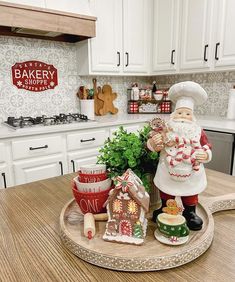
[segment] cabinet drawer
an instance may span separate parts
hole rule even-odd
[[[72,150],[83,149],[93,147],[98,147],[103,145],[109,134],[108,135],[108,131],[104,130],[98,130],[96,131],[82,132],[75,134],[69,134],[67,137],[67,146],[68,150]]]
[[[12,142],[12,146],[13,160],[39,156],[46,156],[50,154],[58,153],[62,152],[62,138],[59,136],[56,136],[52,137],[47,137],[31,139],[26,139]]]

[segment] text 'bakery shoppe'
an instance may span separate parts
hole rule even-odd
[[[24,89],[37,92],[39,91],[43,91],[49,89],[54,89],[55,85],[56,87],[58,83],[57,74],[57,70],[53,65],[49,65],[45,63],[37,61],[26,61],[28,62],[17,63],[13,66],[12,67],[12,77],[13,83],[16,87],[20,89]]]

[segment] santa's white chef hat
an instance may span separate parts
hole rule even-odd
[[[169,90],[169,99],[174,103],[176,103],[175,109],[181,108],[183,107],[188,108],[193,110],[194,106],[194,104],[197,105],[203,104],[207,99],[207,94],[206,92],[199,84],[192,81],[184,81],[186,82],[181,82],[173,85]]]

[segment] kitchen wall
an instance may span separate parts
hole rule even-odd
[[[38,40],[13,37],[8,37],[0,36],[0,118],[4,119],[8,116],[16,116],[25,115],[23,116],[37,115],[76,111],[78,104],[75,94],[78,86],[78,80],[76,60],[76,48],[74,45],[65,43],[58,43],[51,41]],[[34,92],[18,89],[12,84],[11,67],[17,62],[23,62],[30,60],[37,60],[52,64],[58,69],[58,78],[59,82],[57,87],[53,90],[48,90],[40,92]]]
[[[14,37],[10,37],[0,36],[0,121],[4,120],[9,116],[14,116],[18,117],[22,115],[27,116],[35,116],[44,114],[49,115],[61,113],[77,112],[79,109],[79,104],[76,93],[80,85],[86,85],[92,88],[92,77],[79,77],[78,71],[77,52],[76,45],[68,43],[60,43],[51,41],[30,39]],[[41,92],[32,92],[21,89],[17,89],[12,83],[11,68],[16,62],[23,62],[30,60],[37,60],[42,61],[48,64],[53,64],[58,72],[58,86],[53,90],[48,90]],[[134,80],[144,85],[150,80],[149,78],[123,77],[107,77],[97,77],[98,85],[103,85],[109,82],[113,87],[113,91],[118,93],[118,97],[115,101],[115,106],[118,106],[120,112],[125,112],[127,107],[126,89]]]
[[[77,52],[76,45],[67,43],[61,43],[50,41],[11,37],[0,36],[0,121],[4,120],[9,116],[33,116],[45,114],[48,115],[62,113],[77,112],[79,109],[79,104],[76,95],[77,90],[80,85],[86,85],[92,88],[92,77],[80,77],[77,69],[78,65],[76,53]],[[187,80],[192,80],[201,84],[208,93],[209,97],[208,101],[201,107],[196,109],[196,113],[202,115],[221,116],[225,116],[227,107],[229,90],[235,82],[235,71],[231,72],[202,73],[182,75],[172,75],[153,77],[131,77],[97,76],[98,85],[111,84],[114,92],[118,92],[118,97],[114,102],[120,113],[126,112],[127,104],[127,99],[126,90],[132,82],[137,82],[141,85],[145,85],[152,82],[155,79],[160,87],[168,87],[177,82]],[[28,60],[40,60],[46,63],[54,65],[58,71],[58,86],[53,90],[48,90],[41,92],[32,92],[16,88],[12,83],[11,72],[11,67],[17,62],[22,62]]]

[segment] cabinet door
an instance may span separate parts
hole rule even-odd
[[[94,149],[87,150],[83,150],[71,153],[68,153],[69,172],[77,172],[83,164],[84,165],[95,164],[97,161],[97,157],[99,153],[99,148],[92,148]]]
[[[181,26],[182,30],[181,37],[181,50],[180,69],[205,69],[209,68],[209,45],[211,33],[211,13],[212,5],[211,0],[183,0],[181,8],[182,14],[182,21]]]
[[[58,176],[67,173],[67,166],[61,154],[56,156],[45,157],[34,159],[21,161],[17,161],[13,163],[14,170],[15,176],[15,183],[18,184],[28,183],[30,182],[48,178]]]
[[[152,6],[151,5],[151,1],[141,0],[123,0],[123,44],[124,48],[123,50],[124,54],[123,67],[123,72],[147,73],[149,68],[150,39],[151,25],[150,11]]]
[[[11,181],[8,167],[5,165],[1,165],[0,168],[0,189],[3,189],[8,187],[12,185]]]
[[[44,0],[46,8],[51,9],[58,10],[66,12],[75,13],[82,15],[90,15],[89,3],[89,0],[62,0],[58,1],[52,0]]]
[[[177,64],[177,59],[179,50],[178,47],[179,21],[179,0],[154,0],[153,19],[153,55],[153,71],[160,72],[168,71],[173,72],[176,70]]]
[[[32,6],[45,8],[45,4],[44,0],[2,0],[3,2],[7,2],[12,3],[19,4]]]
[[[9,187],[13,185],[13,178],[11,174],[10,157],[10,148],[9,143],[5,142],[7,143],[2,142],[1,144],[0,142],[0,189]]]
[[[235,22],[234,12],[235,10],[235,0],[217,0],[217,13],[215,19],[215,24],[216,30],[215,28],[216,33],[214,47],[215,48],[214,57],[215,67],[228,66],[235,66]]]
[[[91,9],[92,13],[97,17],[96,28],[96,37],[91,39],[90,40],[90,55],[91,59],[90,64],[90,68],[92,72],[108,72],[113,73],[121,71],[122,49],[122,0],[91,0]]]

